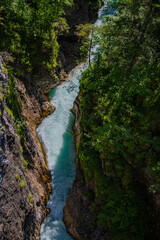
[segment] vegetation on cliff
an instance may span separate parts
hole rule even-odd
[[[46,67],[52,74],[55,72],[55,68],[59,65],[58,59],[60,47],[58,40],[58,37],[64,33],[69,31],[69,27],[65,18],[65,7],[75,5],[77,1],[69,0],[53,0],[49,1],[41,0],[40,1],[36,0],[32,1],[28,0],[9,0],[5,1],[1,0],[0,3],[0,34],[1,38],[0,45],[0,51],[6,51],[13,55],[14,58],[19,65],[25,66],[26,70],[30,71],[34,70],[34,73],[37,74],[38,69]],[[101,4],[101,0],[91,1],[88,0],[86,1],[93,11],[97,11]]]
[[[6,99],[7,105],[6,109],[14,119],[16,129],[21,139],[22,145],[25,139],[25,124],[21,112],[21,104],[18,99],[18,93],[15,84],[14,77],[20,78],[26,82],[27,81],[26,86],[30,85],[30,81],[38,76],[40,71],[45,72],[52,78],[56,78],[56,68],[62,64],[58,61],[60,46],[58,41],[58,37],[65,32],[69,32],[69,27],[65,18],[65,9],[68,5],[70,7],[77,2],[76,1],[70,0],[55,0],[48,1],[40,0],[42,1],[33,0],[35,1],[25,0],[15,0],[13,1],[9,0],[5,1],[1,0],[0,9],[0,51],[4,56],[6,71],[8,74],[8,89]],[[87,1],[87,4],[91,5],[93,9],[97,10],[101,3],[101,0],[95,1]]]
[[[42,66],[45,65],[51,70],[57,66],[57,60],[59,48],[57,37],[64,31],[68,30],[67,24],[65,18],[61,17],[64,13],[64,7],[68,5],[71,6],[73,0],[47,1],[42,0],[40,1],[18,0],[10,1],[12,0],[3,1],[1,0],[1,9],[0,13],[1,19],[0,36],[1,34],[0,49],[2,51],[7,51],[13,55],[16,59],[16,61],[26,66],[28,70],[32,70],[38,64],[42,63]]]
[[[69,27],[65,18],[65,14],[66,6],[71,6],[73,2],[78,5],[80,11],[78,19],[78,24],[82,22],[81,15],[82,10],[80,8],[85,1],[81,1],[80,4],[76,1],[68,0],[11,0],[0,0],[0,71],[4,70],[0,80],[3,81],[3,73],[7,74],[6,76],[5,91],[0,83],[0,100],[1,108],[4,104],[4,113],[1,111],[3,126],[0,126],[0,146],[0,179],[1,183],[0,200],[1,209],[0,216],[0,234],[2,238],[9,239],[37,239],[39,234],[40,225],[46,216],[47,211],[45,209],[51,189],[50,184],[50,176],[42,149],[37,136],[36,129],[37,126],[45,116],[53,112],[54,108],[39,95],[48,83],[49,88],[57,83],[55,73],[62,67],[58,57],[60,57],[60,44],[59,36],[65,32],[68,32]],[[96,13],[99,1],[95,1],[87,0],[87,14],[89,13],[90,5]],[[5,157],[6,163],[2,165],[2,153]],[[36,84],[38,82],[42,85],[40,90]],[[83,21],[91,20],[87,15]],[[2,149],[4,142],[6,149]],[[73,19],[77,17],[73,15]],[[2,172],[2,166],[4,171]]]
[[[47,108],[52,106],[44,103],[42,99],[38,94],[38,90],[34,86],[30,84],[31,75],[32,77],[38,74],[40,69],[49,71],[53,75],[58,62],[59,46],[57,38],[63,31],[67,31],[68,27],[66,21],[62,16],[64,13],[64,6],[73,4],[71,0],[54,1],[4,0],[0,0],[0,59],[5,60],[0,65],[0,70],[7,74],[6,89],[6,95],[4,96],[2,86],[0,90],[1,92],[0,106],[5,101],[5,111],[1,113],[3,122],[3,129],[5,129],[5,134],[1,132],[0,150],[1,150],[0,163],[1,183],[1,190],[0,203],[2,211],[0,213],[1,218],[0,223],[1,227],[0,232],[1,238],[10,239],[37,239],[39,234],[39,228],[47,213],[45,209],[51,189],[50,184],[50,176],[36,132],[36,128],[44,116],[47,112]],[[2,165],[2,152],[5,157],[6,163]],[[5,142],[5,149],[4,153],[1,149]],[[2,137],[6,140],[2,142]],[[2,65],[6,68],[1,69]],[[3,74],[0,79],[3,80]]]
[[[113,6],[116,10],[115,15],[108,15],[103,25],[97,32],[95,42],[99,44],[99,49],[96,54],[95,59],[92,65],[83,75],[80,88],[81,92],[80,105],[82,113],[81,126],[81,137],[78,156],[87,183],[93,178],[95,182],[95,197],[93,207],[98,216],[97,223],[104,226],[112,232],[112,239],[123,240],[144,240],[147,235],[152,228],[151,220],[152,218],[152,207],[148,201],[149,194],[159,194],[159,189],[160,177],[159,173],[160,167],[159,157],[160,153],[160,136],[159,132],[160,126],[160,88],[159,84],[160,70],[160,41],[159,37],[160,31],[159,27],[160,21],[160,8],[159,1],[148,0],[138,1],[117,1]]]
[[[38,74],[40,68],[50,70],[50,75],[53,75],[58,64],[58,60],[57,60],[59,52],[58,36],[64,31],[68,31],[68,25],[64,17],[64,10],[65,6],[70,6],[73,4],[73,0],[53,1],[40,1],[16,0],[12,1],[8,0],[6,1],[1,1],[0,14],[0,51],[5,52],[4,57],[7,65],[5,65],[8,76],[8,85],[6,99],[7,106],[6,109],[10,114],[13,117],[17,132],[20,138],[22,146],[24,145],[26,130],[25,121],[21,113],[21,104],[18,98],[18,92],[15,85],[14,77],[27,79],[26,75],[32,72],[32,77]]]

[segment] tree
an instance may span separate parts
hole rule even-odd
[[[53,0],[49,1],[39,0],[41,1],[36,0],[32,1],[26,0],[1,0],[1,16],[4,20],[4,25],[0,29],[1,40],[0,45],[0,51],[7,51],[13,55],[17,62],[19,62],[25,65],[29,68],[33,68],[40,63],[42,63],[52,69],[57,66],[57,59],[59,47],[57,37],[63,30],[67,29],[67,25],[65,20],[61,17],[64,13],[64,6],[72,4],[72,0],[61,0],[57,1]]]
[[[81,61],[84,61],[88,55],[89,61],[89,65],[91,68],[91,59],[92,47],[92,43],[95,29],[94,25],[90,24],[84,24],[86,25],[80,24],[82,25],[77,26],[77,34],[80,40],[82,45],[81,45],[80,49],[81,53]]]

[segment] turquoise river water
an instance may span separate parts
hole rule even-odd
[[[74,116],[70,110],[73,106],[73,103],[79,91],[79,80],[83,71],[87,68],[87,64],[81,64],[70,72],[68,80],[54,89],[50,91],[49,95],[51,102],[56,108],[55,112],[51,115],[44,119],[43,121],[37,129],[38,135],[42,142],[44,146],[46,151],[49,169],[50,169],[52,178],[52,193],[47,207],[51,210],[49,214],[42,225],[40,234],[41,240],[70,240],[74,239],[66,232],[65,226],[62,220],[63,218],[63,209],[70,192],[75,176],[76,169],[75,162],[75,152],[74,139],[72,133],[72,128],[74,120]],[[104,7],[99,10],[99,18],[95,24],[100,26],[101,20],[104,15]]]
[[[76,170],[75,163],[75,154],[74,139],[72,133],[72,127],[74,119],[74,115],[69,111],[73,106],[73,102],[78,94],[79,88],[79,78],[85,66],[83,65],[77,68],[70,72],[70,76],[69,80],[54,89],[50,91],[49,95],[53,104],[56,108],[55,112],[44,120],[37,130],[39,136],[44,145],[46,151],[49,169],[50,169],[52,178],[52,192],[48,206],[50,213],[42,225],[41,232],[41,240],[69,240],[73,239],[67,234],[64,224],[62,220],[63,216],[63,210],[65,203],[70,191],[75,175]]]

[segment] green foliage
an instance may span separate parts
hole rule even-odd
[[[29,199],[32,204],[33,202],[32,195],[33,194],[29,193]]]
[[[21,216],[21,217],[21,221],[23,224],[24,220],[23,216]]]
[[[83,75],[80,86],[81,96],[80,102],[82,114],[81,123],[81,131],[82,133],[78,156],[87,182],[94,177],[96,189],[96,197],[95,202],[98,206],[97,211],[99,225],[102,224],[111,230],[113,239],[124,240],[144,240],[147,233],[150,215],[149,205],[139,183],[139,177],[137,169],[141,169],[152,176],[155,185],[151,186],[150,191],[154,193],[159,190],[159,186],[160,176],[159,172],[160,138],[160,91],[159,87],[160,69],[160,57],[159,20],[160,9],[153,5],[150,1],[145,0],[143,1],[117,1],[116,6],[116,16],[107,15],[105,20],[108,21],[99,29],[95,31],[96,36],[92,44],[99,44],[99,49],[95,56],[92,68],[87,70]]]
[[[23,188],[26,186],[26,183],[24,179],[22,179],[19,183],[20,187]]]
[[[150,186],[149,192],[153,194],[156,194],[157,190],[158,192],[160,188],[160,184],[154,184]]]
[[[144,237],[148,230],[148,222],[150,214],[149,207],[147,204],[145,197],[140,186],[137,182],[137,175],[135,171],[123,160],[123,164],[121,163],[121,159],[112,159],[112,163],[116,165],[113,167],[109,161],[109,164],[105,164],[105,162],[91,146],[91,142],[86,137],[82,136],[81,139],[79,151],[79,157],[81,165],[83,169],[86,181],[90,181],[94,177],[95,187],[95,211],[98,218],[97,224],[105,226],[106,229],[110,229],[112,233],[112,238],[116,240],[140,240],[144,239]],[[94,198],[92,194],[92,198],[88,198],[93,202]]]
[[[21,180],[19,179],[21,178],[19,174],[16,174],[15,177],[17,180]]]
[[[12,111],[11,111],[6,105],[5,110],[7,113],[8,114],[13,118],[14,118]]]
[[[129,239],[137,240],[144,239],[146,231],[147,231],[148,223],[147,224],[148,219],[144,218],[146,217],[144,213],[146,212],[146,205],[140,196],[140,192],[139,195],[133,191],[129,190],[131,191],[125,192],[116,192],[112,193],[107,200],[107,203],[103,206],[99,215],[98,224],[103,224],[107,222],[108,224],[108,228],[110,228],[112,233],[112,239],[120,240]],[[140,218],[139,216],[142,211],[142,215]]]
[[[73,0],[61,0],[57,1],[53,0],[49,1],[41,0],[30,1],[26,0],[9,0],[5,1],[1,1],[1,9],[0,13],[3,20],[3,24],[0,29],[1,40],[0,45],[0,50],[2,51],[6,50],[13,55],[17,62],[24,65],[28,71],[33,71],[31,70],[37,68],[38,64],[42,63],[50,69],[57,67],[57,58],[59,49],[59,45],[57,40],[57,36],[61,34],[63,31],[68,30],[68,27],[65,20],[60,16],[64,15],[64,8],[66,5],[71,6]]]
[[[0,101],[4,100],[3,99],[3,96],[1,92],[0,94]]]
[[[1,16],[2,7],[0,7],[0,25],[3,25],[3,18]]]
[[[12,74],[10,74],[8,80],[8,87],[7,91],[6,100],[7,105],[10,109],[12,112],[15,119],[16,120],[20,120],[21,116],[21,106],[18,100],[17,95],[17,91],[16,91],[14,79],[13,80]]]
[[[7,113],[13,117],[16,129],[17,132],[20,138],[21,142],[24,142],[25,140],[25,124],[22,117],[21,112],[22,112],[21,105],[18,99],[17,95],[17,91],[15,86],[14,77],[13,79],[13,74],[10,68],[9,69],[8,86],[6,97],[6,101],[7,105],[6,109]]]
[[[26,169],[28,168],[28,163],[24,158],[23,156],[22,158],[23,164]]]
[[[33,208],[33,198],[31,193],[29,193],[29,199],[32,206]]]
[[[16,180],[18,180],[20,188],[21,187],[22,188],[26,186],[26,183],[23,176],[21,176],[18,174],[15,175]]]
[[[100,8],[103,2],[102,0],[87,0],[91,6],[93,12],[95,9],[97,11],[98,8]]]
[[[82,45],[81,44],[80,51],[81,57],[80,61],[84,61],[86,58],[88,54],[88,51],[90,56],[90,53],[92,45],[92,39],[95,28],[93,25],[88,23],[88,24],[83,25],[83,24],[78,25],[77,28],[77,36],[78,36],[80,41]]]
[[[8,79],[8,87],[6,97],[6,102],[8,107],[5,107],[6,112],[14,119],[14,121],[17,133],[19,136],[21,145],[20,146],[21,151],[22,155],[22,161],[25,168],[28,172],[28,162],[24,159],[23,154],[23,149],[24,143],[26,140],[26,128],[25,123],[23,118],[22,113],[21,105],[18,99],[17,91],[15,85],[14,79],[12,76],[12,72],[10,67],[9,69],[10,76]],[[22,183],[21,183],[22,185],[24,184]]]

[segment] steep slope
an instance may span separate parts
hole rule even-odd
[[[17,86],[14,90],[17,94],[18,100],[22,105],[22,116],[24,123],[23,134],[19,131],[20,129],[17,123],[13,112],[8,108],[5,95],[7,84],[7,75],[1,74],[1,107],[3,104],[1,119],[1,129],[4,129],[3,136],[3,140],[1,137],[1,145],[5,159],[2,164],[2,180],[0,184],[1,192],[0,203],[1,207],[0,214],[1,215],[0,222],[0,231],[1,239],[38,239],[40,225],[47,213],[45,206],[48,200],[51,189],[49,182],[50,182],[50,176],[41,146],[36,134],[36,127],[43,117],[43,113],[39,104],[33,95],[29,96],[26,92],[25,87],[22,83],[15,79]],[[0,71],[4,71],[3,66]],[[2,63],[2,57],[1,60],[1,67]],[[54,110],[52,106],[51,110]],[[25,136],[25,139],[21,139]],[[16,106],[16,101],[14,103]]]
[[[159,61],[160,57],[159,38],[159,19],[160,9],[157,1],[121,1],[111,7],[118,9],[115,16],[108,16],[106,24],[97,32],[96,37],[100,46],[99,50],[95,56],[95,60],[91,67],[84,73],[81,80],[80,95],[80,105],[81,117],[80,124],[81,134],[80,141],[78,145],[77,162],[77,176],[65,209],[65,214],[64,219],[70,233],[77,239],[90,239],[147,240],[151,239],[156,240],[160,239],[160,213],[159,188],[160,184],[159,171],[159,141],[160,137],[159,132],[159,80],[160,74]],[[110,231],[110,237],[107,235]]]
[[[19,8],[25,7],[24,12],[20,11],[16,8],[9,8],[13,5],[7,1],[5,6],[0,13],[5,24],[2,24],[1,30],[0,59],[0,98],[1,112],[0,135],[0,204],[0,233],[1,239],[27,239],[39,239],[40,226],[47,213],[46,206],[51,191],[50,182],[50,176],[44,151],[40,143],[36,133],[36,128],[45,116],[49,115],[54,111],[54,107],[47,100],[43,93],[48,91],[59,83],[65,78],[65,73],[60,74],[63,70],[63,66],[59,64],[56,68],[57,75],[55,77],[55,67],[52,72],[41,62],[46,58],[50,56],[45,47],[41,45],[41,38],[37,40],[38,35],[32,36],[33,32],[28,32],[28,28],[30,21],[28,13],[35,13],[36,3],[28,7],[29,1],[23,1]],[[91,18],[82,19],[80,13],[79,23],[86,21]],[[20,27],[24,24],[27,31],[22,31]],[[71,58],[71,64],[70,68],[75,64]],[[56,51],[56,42],[54,42],[53,47]],[[71,55],[75,54],[73,48],[72,51]],[[74,17],[76,20],[76,15],[73,10]],[[78,49],[75,55],[78,56]],[[10,11],[15,13],[10,15]],[[76,36],[72,32],[71,36]],[[75,24],[72,21],[72,26]],[[43,58],[41,53],[44,53]],[[29,43],[29,50],[27,46]],[[12,24],[15,26],[12,28]]]
[[[59,37],[59,41],[61,48],[60,59],[62,63],[63,69],[67,72],[74,68],[77,64],[77,60],[78,61],[80,57],[80,53],[79,49],[81,44],[78,37],[77,36],[76,31],[77,33],[77,27],[79,24],[94,23],[97,18],[97,14],[98,10],[102,4],[103,1],[99,0],[94,1],[84,0],[75,0],[73,6],[71,7],[67,7],[66,10],[66,18],[70,28],[68,34],[63,34],[63,35]]]

